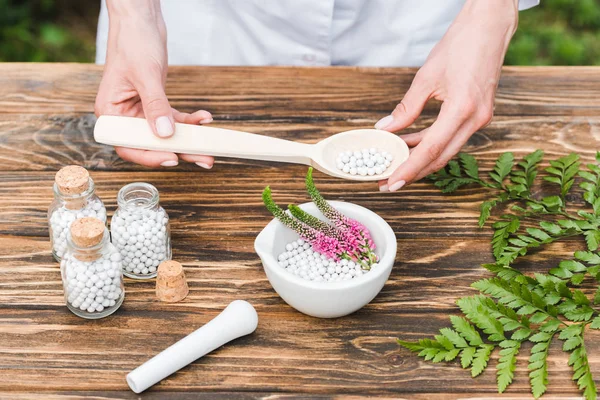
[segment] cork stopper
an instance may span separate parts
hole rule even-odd
[[[71,165],[61,168],[56,174],[55,181],[61,193],[68,195],[77,195],[86,191],[89,186],[89,173],[85,168],[75,165]]]
[[[70,230],[72,242],[79,247],[85,248],[94,246],[100,243],[103,238],[105,228],[105,224],[99,219],[90,217],[86,217],[75,220],[71,225]]]
[[[188,294],[189,290],[182,266],[178,261],[168,260],[162,262],[159,266],[157,271],[156,290],[156,294],[159,300],[166,302],[177,302],[183,300]]]

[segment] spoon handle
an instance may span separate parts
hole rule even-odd
[[[197,154],[214,156],[295,163],[310,165],[313,151],[313,145],[295,142],[241,131],[178,123],[175,124],[175,134],[169,138],[158,138],[153,134],[147,121],[141,118],[114,116],[99,116],[94,128],[94,138],[96,142],[116,146],[148,150],[165,151],[188,154]]]

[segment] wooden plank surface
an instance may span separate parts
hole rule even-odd
[[[0,398],[21,399],[36,393],[48,399],[67,399],[91,396],[102,398],[272,398],[366,395],[394,398],[445,399],[497,396],[493,369],[474,380],[456,364],[432,365],[397,347],[394,338],[413,339],[432,335],[448,324],[447,315],[458,312],[455,299],[474,292],[468,284],[488,274],[478,265],[491,261],[488,230],[476,229],[477,207],[487,194],[479,189],[464,189],[457,195],[443,195],[427,183],[417,183],[396,194],[381,194],[373,184],[342,181],[316,173],[317,184],[327,198],[354,202],[372,209],[388,221],[398,236],[398,256],[389,281],[375,301],[351,316],[332,320],[315,319],[292,310],[273,291],[253,250],[253,239],[270,219],[259,197],[266,183],[272,185],[276,200],[283,204],[308,200],[302,186],[305,167],[252,161],[219,160],[210,172],[191,165],[151,170],[121,161],[109,147],[96,144],[92,137],[94,96],[102,71],[96,66],[71,64],[0,64]],[[180,304],[162,304],[154,297],[152,282],[126,281],[126,300],[116,315],[91,322],[72,315],[64,305],[58,266],[50,256],[46,220],[54,172],[66,164],[78,164],[89,168],[110,214],[115,210],[117,189],[131,181],[153,182],[161,192],[161,202],[171,216],[174,256],[184,264],[191,294]],[[203,107],[214,113],[216,126],[235,128],[312,143],[337,131],[369,126],[390,111],[408,88],[415,71],[408,69],[323,68],[220,68],[180,67],[170,69],[168,92],[174,106],[189,112]],[[476,155],[488,171],[499,153],[509,150],[522,154],[540,147],[553,157],[575,151],[590,161],[600,145],[600,68],[506,68],[501,81],[493,124],[473,136],[465,149]],[[231,343],[187,367],[138,397],[127,389],[125,373],[212,318],[233,299],[248,299],[259,312],[259,328],[254,334]],[[558,343],[551,349],[549,396],[574,396],[578,394]],[[518,266],[529,272],[546,270],[552,266],[549,255],[563,256],[578,243],[560,242],[530,256]],[[502,398],[529,397],[525,355],[519,358],[515,382]],[[588,347],[592,369],[600,373],[600,335],[590,331]],[[431,124],[438,105],[430,104],[410,132]]]

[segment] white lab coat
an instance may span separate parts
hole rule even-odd
[[[169,65],[285,65],[308,66],[349,65],[368,66],[421,66],[436,43],[440,40],[466,0],[162,0],[162,10],[167,28]],[[98,25],[96,63],[103,64],[105,60],[108,34],[108,16],[105,0],[103,0]],[[520,0],[519,9],[525,9],[538,4],[540,0]]]

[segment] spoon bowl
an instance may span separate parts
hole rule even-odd
[[[335,134],[321,141],[314,145],[316,150],[313,156],[313,166],[317,169],[332,176],[359,181],[369,181],[386,179],[409,157],[409,150],[407,145],[401,138],[394,134],[387,131],[372,129],[356,129]],[[376,148],[387,152],[393,155],[393,159],[390,166],[381,174],[370,176],[352,175],[337,169],[336,160],[339,154],[346,151],[354,151],[363,149],[364,148]]]
[[[302,164],[312,166],[322,172],[335,177],[359,181],[375,181],[389,178],[393,171],[407,159],[409,154],[408,147],[404,141],[390,132],[373,129],[361,129],[342,132],[331,136],[315,144],[308,144],[285,140],[251,133],[213,127],[176,123],[174,135],[169,138],[159,138],[153,134],[146,120],[141,118],[114,116],[100,116],[94,126],[94,139],[99,143],[145,150],[164,151],[186,154],[194,154]],[[389,153],[394,157],[392,163],[382,174],[369,176],[353,175],[345,173],[338,169],[335,160],[341,152],[373,147]]]

